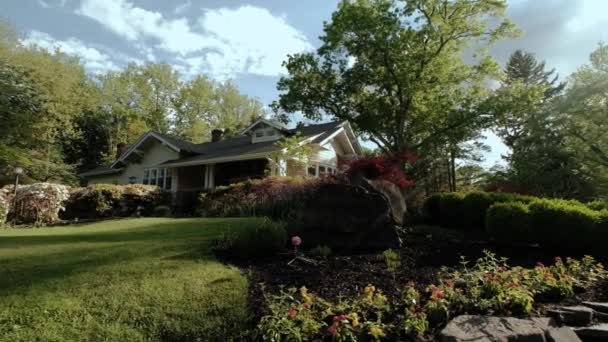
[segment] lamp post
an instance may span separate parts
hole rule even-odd
[[[14,195],[15,197],[17,193],[17,189],[19,180],[19,174],[20,176],[23,172],[23,168],[21,167],[15,167],[13,171],[14,171],[15,175],[15,184]]]

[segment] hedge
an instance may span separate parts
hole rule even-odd
[[[245,217],[249,216],[268,217],[281,220],[287,220],[293,211],[307,199],[322,182],[331,182],[331,178],[316,179],[297,177],[270,177],[259,180],[251,180],[217,188],[209,192],[201,193],[198,200],[198,214],[205,217]]]
[[[588,203],[583,203],[573,200],[547,199],[504,193],[470,192],[468,193],[440,193],[429,197],[425,203],[425,213],[432,222],[446,227],[467,230],[485,231],[497,241],[509,243],[539,243],[545,246],[600,250],[608,239],[608,203],[600,200]]]
[[[69,197],[65,204],[65,210],[60,216],[65,219],[86,219],[127,216],[135,216],[137,215],[148,216],[154,215],[156,207],[170,204],[170,194],[156,186],[135,184],[129,185],[121,185],[99,184],[85,187],[72,189]]]
[[[504,193],[478,192],[458,193],[441,193],[430,196],[425,202],[424,209],[426,216],[434,223],[447,227],[465,230],[472,230],[483,231],[485,227],[487,209],[495,203],[510,202],[519,202],[528,203],[533,200],[533,197]]]
[[[512,203],[501,203],[495,204],[488,209],[486,225],[486,231],[497,240],[503,242],[517,242],[524,243],[535,242],[547,247],[553,247],[604,252],[608,235],[608,210],[595,211],[579,202],[571,201],[543,199],[537,199],[528,204],[516,202]]]

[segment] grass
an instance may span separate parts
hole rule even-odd
[[[68,227],[32,229],[0,229],[0,341],[140,341],[147,340],[182,341],[225,341],[233,338],[248,327],[250,316],[247,307],[247,279],[235,268],[219,263],[209,252],[210,241],[231,227],[238,229],[256,224],[258,219],[172,219],[146,218],[117,220]]]

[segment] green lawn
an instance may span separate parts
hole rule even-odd
[[[212,239],[228,229],[245,227],[256,223],[256,219],[145,219],[114,220],[68,227],[33,229],[0,229],[0,341],[109,341],[176,340],[225,341],[242,331],[250,318],[247,309],[247,279],[235,268],[219,263],[209,251],[209,244]]]

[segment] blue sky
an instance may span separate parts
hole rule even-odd
[[[92,73],[120,69],[130,62],[163,61],[171,63],[186,79],[201,73],[217,80],[232,79],[243,93],[259,98],[266,106],[277,97],[276,82],[284,71],[281,64],[287,54],[313,50],[319,44],[318,37],[322,32],[322,22],[329,19],[339,0],[175,0],[2,0],[0,11],[21,33],[23,41],[47,47],[59,47],[66,52],[80,56],[87,70]],[[530,50],[565,77],[583,63],[599,41],[608,41],[608,0],[512,0],[507,14],[524,32],[524,36],[516,40],[502,42],[490,50],[492,54],[502,64],[514,49]],[[494,150],[487,155],[487,166],[500,160],[500,155],[507,152],[496,136],[489,134],[488,142]]]

